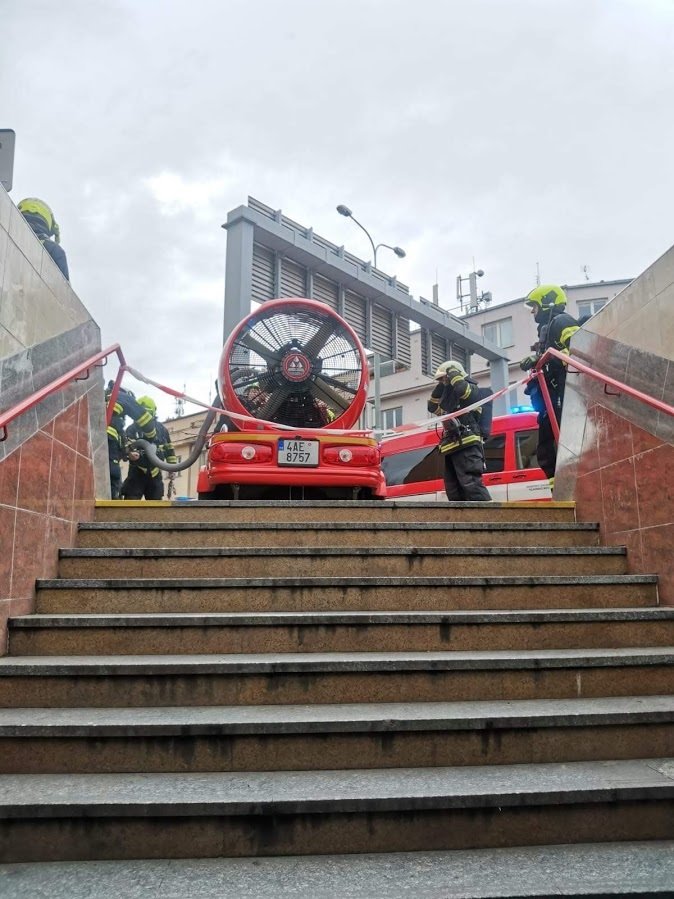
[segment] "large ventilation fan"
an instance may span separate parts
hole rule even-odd
[[[328,306],[306,299],[284,299],[267,302],[240,323],[225,345],[220,362],[220,391],[228,409],[260,419],[300,428],[349,428],[355,424],[363,409],[367,394],[367,365],[364,351],[354,331]]]

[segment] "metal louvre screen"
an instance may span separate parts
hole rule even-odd
[[[411,349],[410,326],[409,320],[396,316],[395,322],[396,330],[396,338],[395,357],[403,364],[407,366],[411,366]]]
[[[365,298],[351,291],[345,291],[344,318],[352,327],[361,341],[367,343],[366,311],[367,307]]]
[[[465,349],[455,343],[451,343],[451,353],[448,358],[459,362],[467,372],[470,372],[469,363],[469,355]]]
[[[252,300],[256,302],[264,302],[275,297],[275,279],[274,275],[275,261],[275,255],[273,251],[258,244],[253,245],[253,260],[251,294]]]
[[[371,325],[371,348],[375,351],[381,354],[386,358],[392,358],[393,336],[393,318],[392,314],[380,306],[373,304],[372,308]]]
[[[450,358],[446,339],[432,332],[431,337],[431,355],[429,372],[434,373],[442,362],[446,361]]]
[[[339,287],[336,283],[329,280],[316,273],[313,278],[313,299],[326,304],[336,311],[338,311]]]
[[[304,297],[306,294],[306,269],[299,264],[286,258],[282,258],[281,263],[281,272],[279,297]]]
[[[429,334],[427,330],[421,330],[420,337],[420,344],[421,366],[422,373],[429,375],[430,373],[430,369],[428,351]]]

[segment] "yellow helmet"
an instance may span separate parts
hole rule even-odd
[[[561,287],[554,285],[539,285],[530,292],[525,300],[525,305],[531,308],[544,310],[548,310],[555,306],[565,306],[567,302],[566,294]]]
[[[37,215],[43,219],[48,229],[50,234],[57,234],[59,229],[51,209],[45,202],[37,198],[25,198],[18,203],[19,212]]]
[[[450,371],[456,371],[462,378],[466,378],[467,374],[464,368],[458,361],[453,360],[449,360],[442,363],[441,364],[436,371],[434,377],[437,380],[449,374]]]
[[[145,408],[154,415],[155,415],[157,408],[155,401],[151,397],[147,396],[137,397],[137,402]]]

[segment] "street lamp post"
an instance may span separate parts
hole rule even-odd
[[[375,244],[370,234],[367,230],[354,216],[350,208],[340,203],[336,208],[337,212],[341,215],[350,219],[365,233],[372,247],[373,253],[373,263],[375,270],[377,267],[377,250],[382,247],[390,249],[398,258],[404,258],[406,255],[405,251],[399,246],[394,246],[384,243]],[[374,350],[373,357],[374,391],[374,405],[375,427],[378,430],[382,430],[381,390],[381,354]]]
[[[350,208],[342,204],[335,207],[339,214],[349,218],[365,233],[369,240],[373,250],[373,264],[376,269],[377,265],[377,252],[380,247],[389,248],[398,258],[404,258],[406,255],[405,251],[399,246],[394,246],[383,243],[375,244],[370,234],[367,230],[354,216]]]

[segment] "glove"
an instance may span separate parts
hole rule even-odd
[[[168,480],[171,481],[175,480],[177,475],[177,473],[173,471],[169,472],[168,473]]]
[[[522,371],[528,371],[532,369],[535,365],[538,360],[536,356],[527,356],[520,361],[520,367]]]

